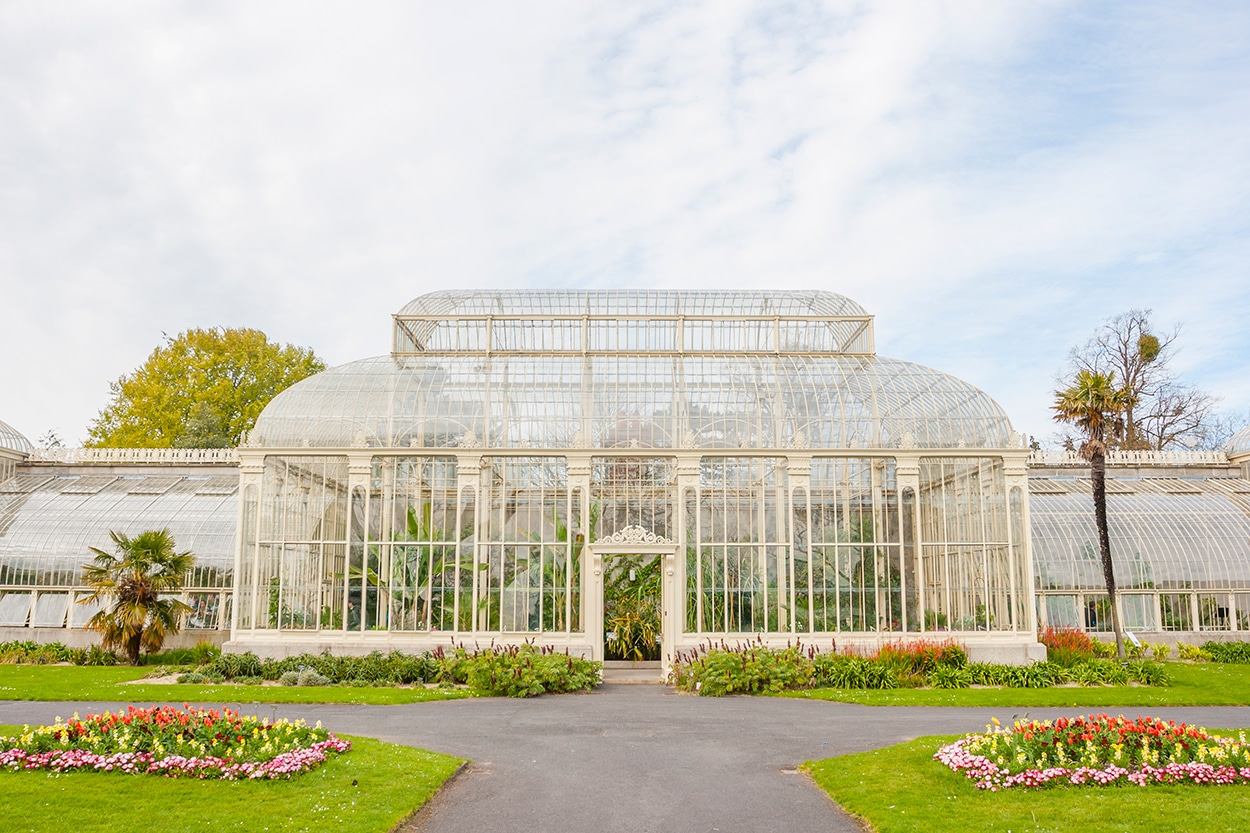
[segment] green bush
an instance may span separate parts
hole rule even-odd
[[[814,683],[818,687],[853,689],[891,689],[900,687],[900,675],[894,665],[859,656],[838,654],[819,654],[813,660],[815,671]]]
[[[528,697],[548,693],[565,693],[592,689],[599,683],[601,663],[565,654],[557,654],[549,648],[538,648],[529,644],[503,648],[494,648],[465,655],[462,663],[464,675],[469,687],[487,694],[514,697]]]
[[[967,688],[971,686],[972,676],[967,667],[953,667],[945,665],[937,665],[927,674],[927,680],[932,687],[940,689],[954,689]]]
[[[1224,642],[1210,641],[1201,646],[1201,650],[1214,662],[1236,664],[1250,664],[1250,642],[1241,641],[1233,642]]]
[[[42,665],[62,663],[71,663],[77,665],[116,665],[119,660],[116,655],[97,646],[86,648],[70,648],[61,643],[38,643],[30,640],[0,643],[0,664],[33,664]]]
[[[1209,661],[1212,659],[1211,654],[1202,648],[1186,643],[1177,643],[1177,649],[1178,657],[1183,660],[1198,661]]]

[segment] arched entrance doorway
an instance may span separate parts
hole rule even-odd
[[[646,667],[654,667],[657,679],[666,676],[677,634],[677,624],[680,620],[674,564],[678,547],[677,543],[638,526],[628,526],[587,546],[591,573],[587,589],[587,628],[595,659],[632,662],[637,659],[637,639],[624,632],[632,619],[635,628],[648,626],[635,620],[645,617],[650,606],[658,607],[657,650],[645,656]]]

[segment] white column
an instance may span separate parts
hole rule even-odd
[[[902,621],[904,631],[908,631],[908,614],[912,614],[919,626],[923,629],[925,596],[923,561],[919,532],[920,528],[919,483],[919,457],[915,454],[900,454],[895,457],[896,487],[898,491],[901,541],[903,556],[901,560],[903,566],[901,579]],[[913,501],[909,528],[904,529],[907,520],[903,505],[905,489],[912,489]],[[916,611],[908,611],[908,584],[910,578],[916,583]],[[907,569],[907,542],[911,543],[915,571],[913,576],[909,576]]]

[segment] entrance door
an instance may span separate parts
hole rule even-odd
[[[662,555],[652,554],[612,554],[603,556],[603,627],[605,660],[646,661],[660,660],[662,653]]]

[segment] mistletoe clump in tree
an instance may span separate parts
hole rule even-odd
[[[122,533],[109,532],[116,548],[116,555],[94,547],[89,548],[95,555],[94,560],[83,567],[83,579],[94,591],[78,601],[83,604],[102,602],[105,606],[86,623],[86,628],[100,632],[104,649],[123,649],[131,665],[139,665],[141,649],[153,654],[159,651],[166,637],[180,631],[182,617],[192,611],[190,607],[172,596],[181,591],[185,577],[194,564],[194,555],[189,551],[178,553],[171,533],[166,529],[145,531],[131,538]]]

